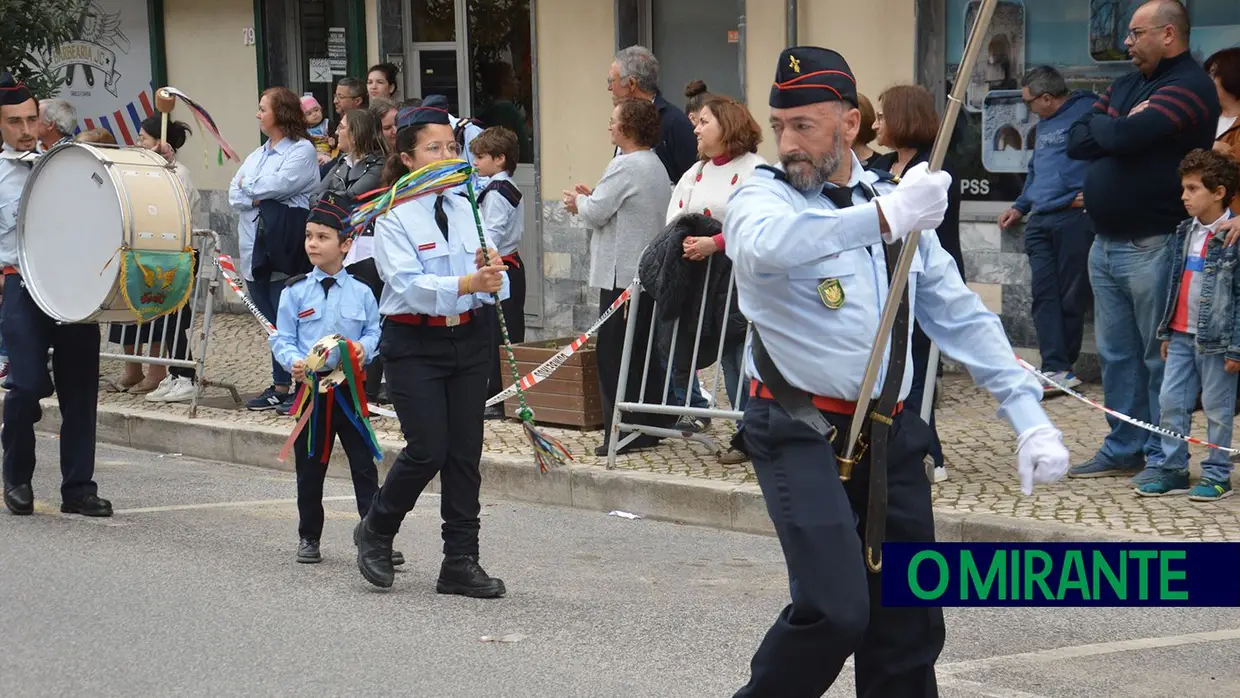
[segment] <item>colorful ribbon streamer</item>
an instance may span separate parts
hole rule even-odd
[[[391,188],[375,190],[359,195],[358,200],[367,200],[355,209],[350,221],[353,227],[350,234],[354,237],[361,234],[373,221],[393,208],[416,198],[453,188],[473,179],[473,170],[464,160],[441,160],[401,177]]]

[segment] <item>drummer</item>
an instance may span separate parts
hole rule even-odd
[[[7,73],[0,74],[0,123],[5,159],[0,162],[0,265],[3,269],[4,291],[0,311],[0,326],[10,363],[2,426],[4,504],[15,515],[30,515],[35,510],[31,482],[35,466],[36,448],[34,427],[41,417],[39,399],[53,395],[53,382],[47,366],[49,349],[53,349],[53,370],[62,423],[59,439],[62,477],[60,512],[99,517],[112,516],[112,503],[98,496],[94,475],[100,339],[99,325],[91,323],[58,325],[37,306],[26,289],[18,263],[17,217],[22,189],[31,171],[32,161],[9,158],[36,151],[39,109],[29,90]]]

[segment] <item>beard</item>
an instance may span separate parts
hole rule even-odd
[[[847,149],[843,142],[838,124],[833,132],[833,145],[830,151],[816,157],[803,153],[795,153],[781,156],[780,160],[785,170],[789,183],[795,188],[801,191],[810,191],[821,189],[842,164],[847,153]],[[807,167],[800,166],[803,162]]]

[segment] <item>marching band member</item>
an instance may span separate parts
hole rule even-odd
[[[403,520],[437,472],[441,478],[444,556],[436,591],[490,599],[505,594],[503,581],[489,576],[479,564],[480,462],[483,432],[483,413],[492,356],[490,326],[481,311],[497,291],[502,301],[509,293],[506,269],[490,241],[484,262],[471,203],[457,189],[415,199],[396,207],[376,222],[375,261],[385,285],[379,308],[385,319],[379,348],[385,362],[389,395],[407,443],[396,459],[368,514],[355,530],[359,570],[366,580],[380,588],[393,586],[392,542]],[[451,129],[446,99],[434,94],[415,107],[403,109],[398,119],[397,156],[404,170],[416,171],[439,160],[459,158],[462,153]]]
[[[3,302],[0,306],[0,327],[12,370],[7,379],[0,439],[3,445],[4,504],[15,515],[30,515],[35,510],[31,481],[36,463],[35,425],[42,416],[39,400],[57,393],[62,420],[60,439],[62,512],[98,517],[112,516],[112,503],[98,496],[94,475],[100,340],[99,326],[93,323],[57,324],[38,307],[24,285],[18,262],[17,220],[22,190],[31,171],[32,161],[7,158],[0,162],[0,262],[4,279]],[[40,108],[28,89],[6,72],[0,75],[0,125],[6,157],[36,151]],[[51,376],[48,370],[48,349],[54,349]]]
[[[782,51],[770,96],[771,124],[780,155],[780,167],[759,167],[729,200],[724,228],[742,312],[755,326],[747,373],[755,377],[744,417],[744,441],[787,561],[791,599],[752,657],[750,682],[736,696],[818,697],[828,691],[848,657],[854,655],[858,696],[936,696],[934,665],[943,646],[945,630],[941,608],[885,608],[880,595],[882,570],[875,571],[882,534],[870,536],[869,522],[884,522],[887,541],[934,541],[931,488],[922,463],[930,445],[930,431],[915,412],[900,408],[914,376],[905,370],[912,319],[1000,402],[999,412],[1016,431],[1018,468],[1024,489],[1060,478],[1068,468],[1068,452],[1040,405],[1040,384],[1017,364],[1000,322],[966,285],[933,231],[946,214],[950,176],[918,165],[894,187],[891,175],[864,170],[850,148],[861,126],[855,80],[842,55],[819,47],[796,47]],[[922,230],[885,362],[870,401],[859,451],[847,452],[849,429],[889,287],[888,275],[910,230]],[[886,496],[867,501],[872,476]]]

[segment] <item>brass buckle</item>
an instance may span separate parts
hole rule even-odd
[[[460,325],[460,315],[454,315],[445,317],[445,325],[448,327],[455,327]]]

